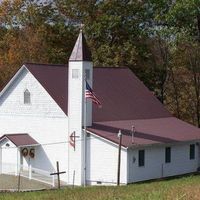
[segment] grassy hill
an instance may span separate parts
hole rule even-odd
[[[0,194],[0,199],[13,200],[52,200],[57,199],[62,200],[66,199],[67,200],[79,200],[77,199],[86,200],[146,200],[160,200],[164,199],[175,200],[200,200],[200,175],[195,176],[191,176],[174,179],[168,180],[158,181],[147,183],[134,184],[126,186],[116,187],[105,187],[103,186],[82,188],[84,187],[78,187],[74,189],[68,188],[60,190],[51,190],[36,192],[7,193]]]

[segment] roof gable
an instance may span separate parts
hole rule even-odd
[[[93,69],[93,89],[96,94],[99,98],[102,103],[102,108],[100,109],[94,105],[93,108],[93,121],[109,121],[122,120],[139,119],[158,118],[167,117],[171,116],[171,115],[158,100],[144,85],[128,68],[104,68],[98,67]],[[68,69],[67,65],[53,65],[35,64],[27,63],[25,65],[29,71],[30,71],[56,102],[67,115],[68,95]]]
[[[68,106],[67,104],[68,100],[68,69],[67,65],[52,65],[40,64],[36,64],[26,63],[25,65],[26,67],[46,90],[54,100],[60,107],[67,116],[67,112]]]
[[[5,87],[2,88],[2,90],[0,90],[0,99],[1,97],[8,89],[14,82],[24,70],[26,70],[26,68],[24,66],[24,64],[12,77],[7,83],[5,86]]]
[[[6,134],[1,137],[0,136],[0,141],[4,140],[6,138],[9,140],[18,147],[20,146],[24,146],[39,145],[39,143],[35,140],[28,134],[24,133],[25,134]]]
[[[170,117],[171,115],[164,107],[159,101],[144,85],[132,72],[129,68],[115,68],[95,67],[93,71],[93,89],[96,94],[100,100],[102,104],[102,108],[100,110],[97,106],[93,106],[93,122],[107,121],[126,120],[147,119],[167,117]],[[0,94],[0,97],[7,89],[23,70],[26,69],[31,72],[31,73],[45,89],[67,116],[68,112],[68,69],[67,65],[34,64],[30,63],[26,63],[14,76],[5,87]]]

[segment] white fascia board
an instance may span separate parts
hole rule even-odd
[[[86,132],[96,137],[108,142],[109,143],[110,143],[117,147],[120,146],[118,144],[109,140],[94,133],[90,131],[86,130]],[[127,150],[129,148],[127,147],[121,146],[121,147],[123,150]]]
[[[29,71],[25,64],[16,72],[16,73],[7,84],[0,93],[0,99],[1,97],[10,86],[22,72],[23,70],[27,70],[27,72],[31,73],[35,78],[42,88],[44,88],[45,90],[54,101],[59,107],[60,107],[57,103],[51,96],[46,89],[42,86],[35,76],[30,72],[32,71]],[[67,116],[61,108],[60,108],[61,110],[64,114],[65,115],[68,117],[68,114]]]
[[[65,113],[62,109],[58,104],[49,93],[43,86],[40,82],[39,80],[38,82],[38,80],[30,70],[24,65],[23,64],[22,69],[24,67],[35,79],[42,88],[48,93],[49,97],[53,99],[53,100],[61,110],[64,114],[65,115],[68,117],[67,113],[66,115]]]
[[[0,93],[0,98],[10,86],[16,79],[21,73],[24,69],[28,70],[27,69],[24,64],[16,73],[7,84]]]
[[[18,148],[23,147],[34,147],[41,146],[41,144],[32,144],[28,145],[22,145],[18,146]]]
[[[14,148],[18,147],[8,138],[6,137],[8,136],[3,136],[5,137],[1,138],[0,143],[6,139],[12,143],[15,147]],[[12,146],[11,148],[13,148]],[[0,145],[1,146],[1,143]],[[0,147],[1,148],[3,147]]]
[[[168,143],[162,143],[146,144],[136,144],[129,147],[127,148],[130,149],[139,149],[145,147],[143,148],[148,147],[158,147],[173,146],[182,144],[195,143],[200,143],[200,139],[196,139],[192,140],[180,141]]]

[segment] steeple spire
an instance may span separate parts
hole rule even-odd
[[[81,27],[79,35],[76,42],[70,57],[69,60],[70,61],[92,61],[91,54],[91,53],[88,46],[82,30],[82,29]]]

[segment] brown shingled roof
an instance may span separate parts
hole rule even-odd
[[[25,134],[7,134],[3,135],[0,139],[0,141],[4,139],[5,138],[9,139],[12,142],[18,147],[21,146],[39,145],[39,143],[35,140],[28,134],[24,133]]]

